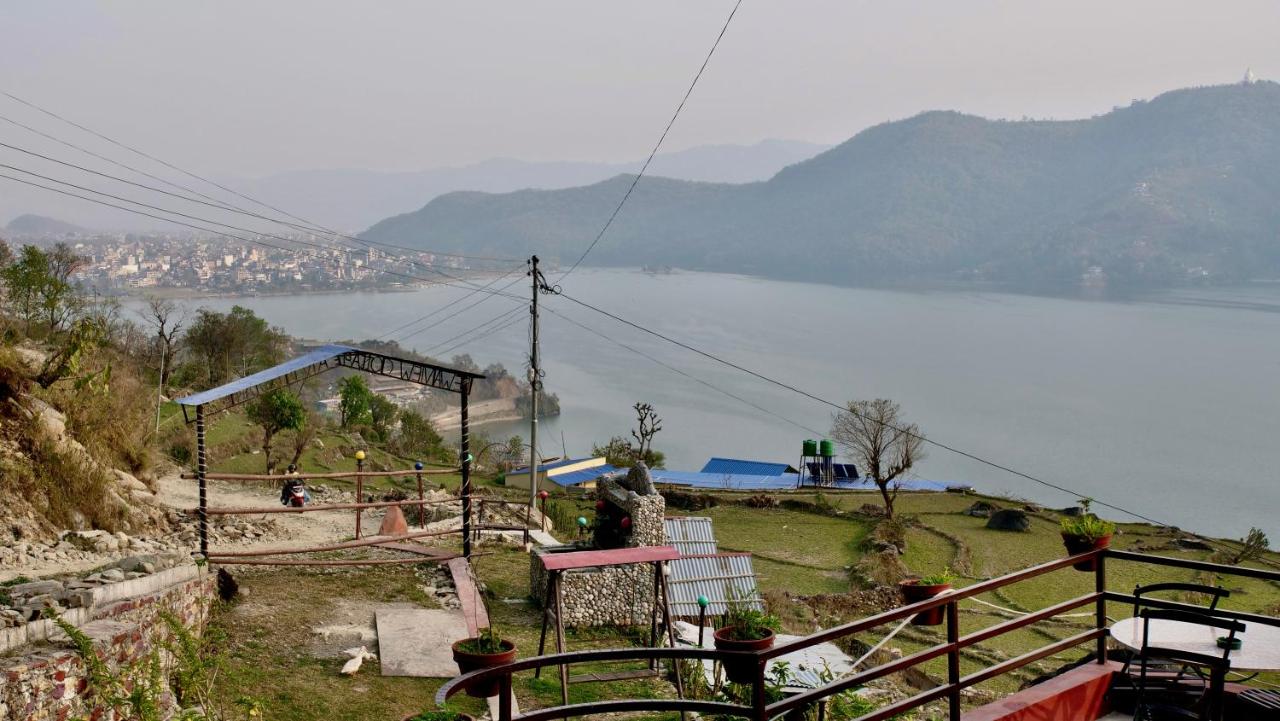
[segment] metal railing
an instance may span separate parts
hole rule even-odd
[[[934,659],[946,657],[947,677],[944,684],[874,710],[857,721],[880,721],[945,697],[951,721],[961,720],[961,691],[1049,656],[1093,642],[1096,663],[1107,662],[1107,601],[1134,603],[1134,596],[1106,590],[1106,562],[1108,558],[1275,581],[1280,581],[1280,572],[1215,564],[1206,562],[1103,549],[1063,558],[967,586],[933,598],[853,621],[757,652],[735,652],[696,648],[636,648],[573,652],[521,659],[503,666],[479,670],[452,679],[439,689],[435,701],[440,705],[473,682],[497,680],[500,685],[499,721],[540,721],[610,712],[660,711],[690,711],[740,716],[756,721],[765,721]],[[545,708],[513,716],[510,701],[513,672],[570,664],[663,659],[697,661],[755,660],[755,672],[750,705],[691,699],[636,699],[606,700]],[[945,606],[945,642],[771,703],[768,699],[766,672],[768,661],[823,643],[850,636]],[[1094,563],[1095,591],[961,636],[958,601],[1068,568],[1085,561]],[[1091,605],[1095,608],[1093,628],[963,676],[959,660],[964,649],[1069,611]],[[1216,615],[1280,626],[1280,619],[1217,608]],[[1143,605],[1197,609],[1187,604],[1144,598]]]

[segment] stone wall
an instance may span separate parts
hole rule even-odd
[[[562,573],[562,595],[565,626],[645,625],[649,623],[654,606],[654,571],[650,564],[572,570]],[[664,526],[665,502],[660,494],[640,495],[626,489],[614,477],[603,477],[597,483],[596,496],[606,507],[597,512],[595,528],[599,529],[602,524],[613,524],[616,531],[622,517],[630,519],[626,534],[602,534],[618,541],[621,547],[663,546],[666,542]],[[531,595],[546,604],[547,575],[540,556],[556,552],[590,550],[592,547],[574,546],[540,547],[531,556]]]
[[[157,635],[164,629],[158,613],[166,608],[194,631],[202,631],[215,590],[214,578],[206,569],[188,565],[140,578],[91,589],[94,597],[85,606],[66,610],[64,617],[93,640],[101,658],[114,668],[148,657],[155,646]],[[0,659],[0,721],[64,721],[69,718],[84,717],[110,721],[112,716],[93,706],[82,661],[52,620],[43,619],[5,630],[0,648],[9,654]]]

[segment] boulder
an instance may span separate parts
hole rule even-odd
[[[149,574],[154,573],[158,565],[158,561],[155,556],[145,555],[130,556],[120,560],[116,565],[119,570],[127,572],[139,572]]]
[[[1030,521],[1025,511],[1017,509],[1001,509],[992,513],[986,525],[990,529],[1009,531],[1030,531]]]
[[[990,518],[995,511],[999,510],[998,506],[989,502],[980,500],[972,504],[968,509],[964,511],[965,515],[981,518]]]
[[[63,584],[55,580],[43,580],[17,584],[9,587],[8,592],[12,598],[24,598],[38,596],[48,594],[57,594],[63,591]]]

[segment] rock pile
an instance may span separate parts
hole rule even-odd
[[[50,611],[62,612],[67,609],[84,607],[92,603],[92,588],[140,577],[174,567],[185,560],[184,554],[171,552],[128,556],[83,578],[38,580],[19,583],[0,588],[0,627],[17,626],[50,615]]]

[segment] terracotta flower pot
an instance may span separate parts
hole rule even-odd
[[[773,645],[775,637],[773,632],[769,631],[767,636],[759,639],[741,640],[727,637],[735,629],[731,626],[718,629],[713,633],[714,645],[718,650],[729,651],[757,651],[767,649]],[[728,680],[735,683],[746,684],[756,681],[757,665],[751,658],[741,660],[723,660],[723,666]]]
[[[905,604],[909,605],[932,598],[952,588],[950,583],[922,585],[915,579],[904,580],[899,584]],[[939,606],[917,614],[912,620],[912,625],[927,626],[934,626],[943,623],[946,606]]]
[[[458,647],[476,639],[464,639],[453,644],[451,648],[454,660],[463,674],[482,669],[500,666],[514,661],[516,657],[516,645],[509,640],[502,640],[501,644],[504,650],[497,653],[487,654],[475,653],[462,650]],[[499,691],[499,683],[497,679],[471,684],[465,688],[466,693],[471,697],[484,698],[496,695]]]
[[[1090,551],[1109,547],[1112,535],[1108,534],[1094,539],[1083,536],[1072,535],[1064,532],[1062,536],[1063,542],[1069,556],[1076,555]],[[1090,559],[1072,565],[1076,570],[1085,571],[1096,571],[1096,560]]]
[[[452,721],[476,721],[475,717],[464,713],[452,713]],[[425,714],[422,712],[406,715],[401,721],[414,721]],[[443,712],[436,712],[441,714],[440,718],[444,719]]]

